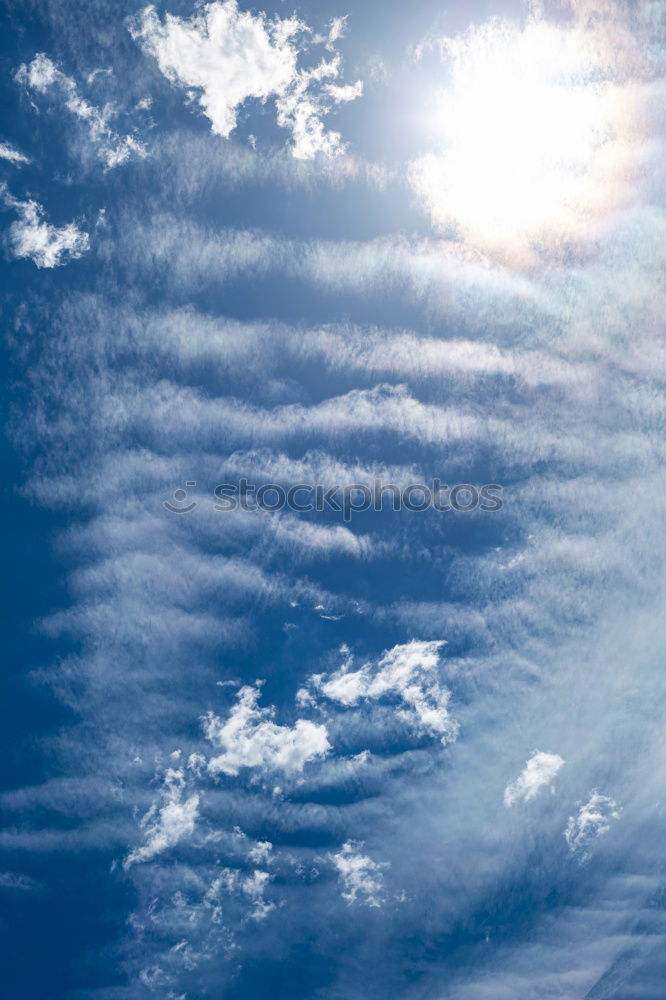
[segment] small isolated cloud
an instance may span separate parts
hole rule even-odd
[[[19,218],[12,223],[9,229],[9,244],[13,256],[19,258],[31,258],[38,268],[50,268],[62,265],[73,259],[80,258],[89,248],[89,239],[88,234],[80,230],[74,222],[61,227],[52,226],[45,218],[43,207],[34,200],[21,201],[11,196],[4,187],[0,187],[0,195],[8,207],[15,209]]]
[[[30,159],[14,147],[9,143],[0,140],[0,158],[8,161],[16,165],[22,165],[30,163]]]
[[[342,888],[342,896],[350,904],[357,902],[373,907],[380,907],[384,886],[384,881],[382,871],[387,865],[378,863],[362,853],[363,844],[348,840],[342,847],[339,853],[333,854],[331,858],[337,870]]]
[[[0,872],[0,889],[4,889],[13,890],[21,892],[38,892],[43,888],[41,884],[28,876],[19,873],[9,872]]]
[[[267,887],[271,880],[272,876],[267,872],[259,870],[255,870],[251,876],[248,876],[242,880],[241,887],[242,892],[252,904],[251,918],[257,920],[262,920],[275,908],[274,904],[265,902],[265,892]]]
[[[551,784],[565,762],[559,755],[537,751],[528,760],[524,769],[515,781],[507,786],[504,793],[504,805],[508,808],[520,801],[531,801],[543,787]]]
[[[608,832],[612,821],[619,818],[621,810],[617,803],[611,798],[594,791],[587,803],[581,806],[576,816],[570,816],[564,835],[571,852],[580,855],[586,859],[589,855],[591,846],[598,838]]]
[[[125,163],[132,156],[145,157],[146,151],[141,142],[132,136],[118,134],[108,123],[114,112],[112,106],[108,105],[101,109],[94,106],[80,96],[75,81],[57,68],[50,58],[41,52],[28,64],[23,64],[16,73],[16,80],[34,93],[42,95],[53,94],[63,102],[66,109],[87,125],[90,141],[107,170]]]
[[[323,41],[327,48],[332,50],[336,42],[346,34],[347,24],[347,15],[332,18],[328,26],[328,31],[326,35],[322,37],[317,37],[317,41]]]
[[[141,824],[146,840],[145,844],[131,852],[125,860],[124,866],[127,870],[134,863],[148,861],[193,834],[198,815],[199,797],[197,793],[185,798],[186,784],[183,771],[169,768],[166,773],[161,796],[161,805],[155,803],[142,819]]]
[[[345,86],[336,83],[342,69],[339,53],[307,70],[298,68],[298,55],[311,43],[324,43],[329,53],[342,33],[344,22],[341,18],[334,21],[325,40],[314,36],[306,24],[294,17],[267,19],[265,14],[239,10],[236,0],[205,4],[190,20],[167,14],[163,23],[152,5],[148,7],[129,24],[132,37],[157,60],[160,70],[171,82],[194,90],[205,115],[210,119],[213,132],[227,138],[236,126],[239,107],[248,99],[275,99],[278,124],[291,132],[293,139],[293,156],[311,160],[318,152],[334,155],[343,151],[342,136],[325,128],[322,119],[337,104],[355,99],[362,93],[362,83]]]
[[[265,897],[266,891],[273,877],[269,872],[257,869],[250,874],[243,873],[237,870],[225,868],[213,882],[207,894],[210,900],[218,899],[223,893],[243,898],[250,904],[251,909],[248,915],[250,919],[257,921],[265,919],[271,911],[275,909],[275,903],[267,902]]]
[[[281,726],[273,722],[274,708],[259,708],[260,685],[245,686],[238,692],[236,704],[224,722],[210,712],[205,718],[204,729],[206,737],[221,753],[210,760],[208,766],[210,773],[236,776],[242,768],[257,768],[268,771],[281,771],[289,776],[302,772],[306,763],[327,753],[330,748],[326,727],[299,718],[293,727]]]
[[[312,692],[319,693],[329,700],[348,707],[354,706],[364,701],[396,696],[402,703],[397,715],[416,729],[440,737],[442,744],[454,741],[458,732],[458,724],[449,714],[450,691],[439,683],[436,673],[440,658],[440,651],[445,642],[441,641],[413,641],[387,650],[377,663],[365,663],[358,670],[353,670],[353,656],[349,654],[340,669],[329,675],[313,675],[309,680],[309,687],[301,690],[297,696],[302,703],[313,700]]]
[[[268,841],[258,841],[250,850],[248,853],[248,857],[255,865],[264,865],[268,863],[270,859],[270,855],[273,847],[272,843]]]

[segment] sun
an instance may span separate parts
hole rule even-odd
[[[511,246],[542,240],[580,227],[602,210],[617,193],[619,177],[626,168],[628,107],[626,87],[618,83],[609,55],[590,33],[577,27],[561,27],[532,17],[523,27],[495,20],[458,38],[444,39],[443,49],[450,72],[448,85],[438,90],[429,127],[435,149],[411,164],[410,180],[438,227],[455,230],[465,238],[481,245]]]

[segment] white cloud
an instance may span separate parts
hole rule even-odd
[[[259,920],[263,919],[275,908],[275,904],[266,902],[264,897],[265,891],[272,878],[270,874],[264,871],[259,870],[255,870],[251,876],[247,876],[241,883],[241,889],[243,893],[252,903],[253,909],[250,915],[252,919]]]
[[[333,156],[343,150],[340,134],[325,129],[322,119],[336,103],[355,99],[362,91],[361,83],[331,91],[330,83],[339,77],[342,63],[338,54],[309,69],[298,69],[298,53],[307,47],[310,28],[295,17],[267,19],[265,14],[239,10],[236,0],[208,3],[188,20],[167,13],[163,23],[151,5],[131,22],[130,30],[133,38],[157,60],[161,72],[172,82],[194,90],[214,132],[226,138],[236,128],[238,109],[246,100],[275,98],[278,124],[290,130],[294,139],[293,156],[311,160],[319,151]],[[342,31],[343,24],[340,18],[331,28],[325,47],[330,50]]]
[[[243,686],[238,693],[237,702],[224,722],[211,713],[206,716],[204,727],[205,735],[221,753],[210,760],[208,767],[211,774],[237,775],[242,768],[259,768],[265,771],[281,771],[290,776],[301,772],[308,761],[325,755],[330,749],[326,728],[303,719],[298,719],[293,727],[280,726],[273,721],[274,709],[257,707],[261,689],[257,686]]]
[[[326,90],[336,103],[342,103],[350,101],[362,96],[363,90],[363,86],[361,80],[355,83],[346,85],[326,84]]]
[[[74,222],[62,227],[56,227],[45,221],[43,208],[36,200],[21,201],[11,196],[4,187],[0,185],[0,195],[8,206],[14,208],[19,215],[19,219],[14,221],[9,228],[9,243],[13,255],[18,258],[31,258],[38,268],[51,268],[64,264],[70,260],[80,258],[89,248],[89,239],[88,234],[80,230]]]
[[[380,907],[384,883],[382,869],[387,865],[375,862],[369,857],[361,853],[362,843],[347,841],[339,852],[330,856],[338,872],[342,888],[342,896],[349,903],[360,902],[372,907]]]
[[[507,808],[519,801],[531,801],[544,786],[550,785],[565,762],[559,755],[536,751],[528,760],[524,769],[515,781],[507,786],[504,793],[504,804]]]
[[[258,921],[265,919],[271,911],[275,909],[275,904],[271,902],[266,902],[265,893],[273,877],[269,872],[257,869],[250,874],[245,874],[233,869],[225,868],[213,882],[207,894],[208,901],[212,901],[218,898],[223,890],[230,895],[237,895],[245,898],[250,904],[252,908],[249,914],[250,919]]]
[[[326,42],[327,47],[331,47],[345,34],[347,26],[347,15],[332,18],[329,26],[329,30]]]
[[[264,15],[241,12],[235,2],[210,3],[188,20],[167,13],[163,24],[153,7],[146,7],[130,26],[132,37],[157,59],[161,72],[173,82],[200,89],[200,103],[216,134],[227,137],[236,126],[238,107],[250,97],[263,99],[286,90],[296,73],[297,53],[291,39],[303,28],[296,19],[267,21]]]
[[[357,670],[352,670],[353,658],[349,653],[342,666],[332,674],[313,675],[309,680],[308,687],[301,690],[297,696],[303,704],[312,699],[312,691],[319,693],[329,700],[347,707],[355,706],[361,702],[389,697],[398,697],[404,706],[397,711],[398,716],[420,731],[439,736],[443,744],[455,741],[459,726],[449,713],[450,692],[438,682],[436,673],[443,641],[413,641],[403,645],[398,645],[386,652],[376,664],[365,663]]]
[[[15,164],[20,165],[30,163],[30,159],[9,143],[0,140],[0,158]]]
[[[593,842],[599,837],[610,831],[611,821],[619,818],[621,810],[613,799],[594,790],[587,803],[581,806],[576,816],[570,816],[564,835],[571,852],[581,854],[586,858]]]
[[[195,828],[199,806],[199,795],[195,793],[185,798],[186,785],[183,771],[169,768],[166,773],[163,788],[161,793],[162,805],[154,804],[144,816],[140,824],[146,839],[146,843],[130,852],[124,862],[125,870],[135,864],[148,861],[192,834]]]
[[[80,96],[75,81],[57,68],[50,58],[41,52],[28,64],[23,64],[16,73],[17,81],[36,93],[44,95],[52,91],[59,96],[67,110],[87,125],[90,140],[99,158],[104,162],[106,169],[111,169],[124,163],[132,156],[144,157],[146,152],[142,143],[133,136],[120,134],[109,126],[109,120],[114,114],[113,106],[107,105],[102,109],[95,107]]]
[[[339,75],[341,60],[338,56],[331,60],[325,60],[312,70],[299,72],[288,90],[277,101],[277,121],[280,126],[291,130],[294,140],[293,155],[300,159],[312,159],[319,151],[332,157],[343,151],[340,133],[327,131],[321,119],[327,108],[328,103],[336,104],[353,100],[362,95],[363,89],[361,81],[353,85],[341,86],[323,82],[328,79],[335,79]],[[328,94],[330,101],[325,100]]]
[[[264,865],[268,863],[273,846],[270,841],[258,841],[250,850],[248,853],[248,857],[255,865]]]

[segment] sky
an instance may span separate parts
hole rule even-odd
[[[661,1000],[666,994],[665,601],[665,78],[663,0],[419,0],[407,5],[355,0],[247,5],[239,1],[7,0],[2,8],[0,161],[4,510],[0,939],[2,995],[11,1000]]]

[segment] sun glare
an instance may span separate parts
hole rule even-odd
[[[507,245],[570,230],[602,211],[617,189],[618,178],[623,168],[624,126],[628,115],[622,88],[612,81],[601,51],[583,31],[532,21],[523,30],[495,21],[458,39],[446,39],[445,50],[451,70],[449,86],[438,95],[432,129],[437,150],[412,164],[412,183],[438,226],[455,228],[477,243]]]

